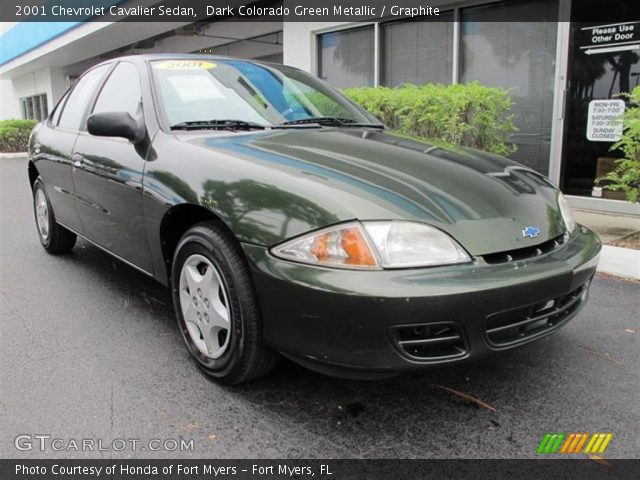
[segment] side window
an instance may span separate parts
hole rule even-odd
[[[137,68],[132,64],[124,62],[118,64],[109,77],[103,87],[99,95],[92,113],[109,112],[127,112],[133,117],[135,116],[141,97],[140,83]]]
[[[78,82],[71,92],[62,112],[58,126],[76,130],[80,129],[84,113],[103,76],[106,72],[110,65],[107,64],[93,69],[80,78]]]

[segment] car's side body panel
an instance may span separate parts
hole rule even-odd
[[[59,222],[63,225],[145,272],[154,275],[157,267],[151,253],[142,206],[142,188],[144,171],[151,148],[151,137],[158,129],[152,93],[147,77],[146,62],[136,59],[129,59],[136,67],[141,79],[142,104],[146,107],[142,114],[147,136],[143,142],[134,144],[124,139],[91,136],[84,127],[78,131],[58,127],[50,121],[42,122],[34,132],[30,147],[32,155],[31,160],[49,190],[48,194]],[[85,120],[90,113],[102,87],[109,78],[107,73],[102,79],[86,107],[84,115]],[[161,264],[160,280],[166,283],[165,266]]]
[[[142,189],[144,169],[151,142],[148,136],[142,142],[134,143],[124,138],[93,136],[83,127],[78,135],[73,154],[73,174],[77,208],[84,225],[83,235],[107,250],[150,273],[155,270],[149,248],[142,207]],[[91,114],[100,103],[102,111],[113,107],[109,100],[126,99],[125,104],[131,114],[137,116],[139,123],[144,124],[147,131],[154,129],[153,107],[143,62],[117,62],[96,93],[86,115]],[[141,106],[145,90],[150,113],[145,120]],[[130,86],[128,95],[120,93],[123,80]],[[112,83],[112,77],[119,77],[119,81]]]
[[[142,182],[147,148],[134,145],[125,139],[115,138],[96,138],[85,132],[80,132],[74,150],[74,159],[80,165],[72,170],[76,191],[76,204],[84,225],[83,235],[99,244],[103,247],[148,272],[153,272],[154,268],[148,246],[147,232],[144,227],[144,220],[142,206]]]
[[[35,138],[31,147],[31,159],[43,179],[47,194],[54,207],[56,220],[68,226],[79,233],[83,233],[83,226],[76,207],[75,196],[75,188],[72,175],[72,153],[77,137],[77,132],[61,129],[53,130],[46,123],[42,123],[34,133]]]

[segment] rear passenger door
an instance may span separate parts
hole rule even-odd
[[[90,135],[83,124],[74,148],[74,178],[77,206],[84,228],[84,235],[99,245],[148,273],[153,273],[152,261],[144,223],[142,207],[142,181],[147,147],[119,137],[102,137]],[[127,112],[134,118],[142,113],[140,74],[136,66],[126,61],[118,63],[109,75],[98,95],[90,114],[108,112]]]
[[[101,65],[84,74],[58,105],[49,121],[38,131],[38,135],[33,147],[33,156],[35,165],[44,182],[48,197],[53,207],[57,222],[79,233],[83,234],[83,227],[76,208],[74,196],[74,188],[72,172],[72,151],[88,106],[102,80],[109,69],[111,65]]]

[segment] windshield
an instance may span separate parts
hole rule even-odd
[[[332,117],[345,122],[380,125],[379,121],[360,107],[352,103],[340,93],[320,80],[299,70],[283,66],[269,66],[241,60],[219,59],[208,61],[186,59],[153,61],[151,65],[160,92],[160,101],[171,126],[182,124],[186,122],[205,122],[215,120],[233,120],[266,126],[282,124],[288,122],[301,122],[307,119]]]

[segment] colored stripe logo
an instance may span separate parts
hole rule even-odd
[[[592,434],[583,432],[575,433],[559,433],[551,432],[545,434],[538,446],[537,451],[538,454],[578,454],[582,453],[589,454],[603,454],[612,438],[612,433],[594,433]]]

